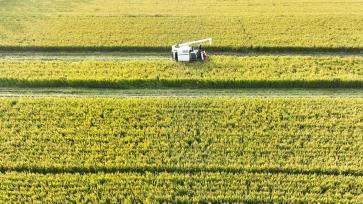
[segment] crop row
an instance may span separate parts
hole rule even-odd
[[[236,172],[243,170],[258,172],[282,172],[339,174],[340,173],[360,175],[363,173],[363,134],[363,102],[361,98],[299,98],[289,99],[275,98],[271,99],[257,98],[168,98],[132,99],[50,98],[1,98],[0,103],[0,150],[0,162],[2,171],[16,170],[42,172],[95,172],[102,171],[111,172],[131,170],[141,172],[147,170],[154,171],[223,171]]]
[[[102,87],[127,88],[138,87],[158,88],[163,87],[220,88],[267,87],[271,88],[310,87],[320,88],[329,87],[363,87],[363,57],[325,57],[285,56],[281,57],[269,56],[251,56],[247,57],[225,56],[213,56],[210,62],[204,63],[195,63],[189,64],[177,63],[167,60],[139,60],[117,61],[69,61],[13,60],[0,60],[0,86],[27,86],[36,87],[43,86]]]
[[[363,177],[343,176],[305,175],[273,174],[257,174],[243,173],[239,174],[219,173],[180,174],[170,173],[150,173],[140,174],[136,173],[96,174],[40,174],[11,172],[11,173],[0,174],[0,202],[30,203],[36,201],[68,203],[68,202],[85,203],[106,203],[165,202],[262,202],[327,202],[331,203],[338,202],[363,202]]]
[[[241,0],[232,2],[226,1],[211,2],[206,0],[183,3],[176,1],[163,2],[159,5],[146,0],[137,3],[133,2],[105,1],[96,0],[87,5],[83,2],[65,1],[54,3],[47,0],[43,0],[36,6],[22,8],[22,4],[15,4],[10,7],[0,11],[0,49],[19,49],[26,47],[50,47],[54,50],[61,50],[65,47],[81,48],[86,46],[90,49],[114,48],[115,50],[146,49],[157,48],[170,49],[171,44],[212,36],[215,40],[215,50],[263,50],[267,51],[280,50],[292,51],[310,49],[316,51],[328,49],[337,49],[342,51],[353,48],[361,50],[363,41],[362,32],[362,3],[357,1],[353,2],[298,2],[284,1],[272,3],[265,0],[249,3]],[[199,7],[209,7],[200,13]],[[13,12],[16,8],[20,12]],[[194,5],[192,9],[189,5]]]

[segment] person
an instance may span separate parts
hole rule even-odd
[[[203,45],[199,44],[198,49],[197,58],[202,59],[201,52],[202,54],[202,46]]]

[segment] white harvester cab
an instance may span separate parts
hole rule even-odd
[[[195,41],[179,44],[173,45],[172,48],[172,59],[179,62],[183,62],[200,61],[204,61],[208,59],[208,55],[207,54],[202,48],[201,43],[205,42],[209,42],[210,46],[212,43],[212,38],[207,38],[209,39],[206,39]],[[198,48],[196,49],[191,46],[194,44],[199,44]]]

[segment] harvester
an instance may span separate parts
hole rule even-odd
[[[200,40],[178,44],[172,46],[172,59],[178,62],[183,62],[200,61],[204,61],[208,59],[208,55],[207,54],[203,49],[201,44],[205,42],[209,42],[210,46],[212,43],[212,38],[208,38],[206,39]],[[198,48],[196,50],[192,45],[195,44],[199,44]]]

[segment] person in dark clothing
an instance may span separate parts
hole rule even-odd
[[[201,43],[198,47],[198,51],[197,56],[198,59],[201,59],[202,46]]]

